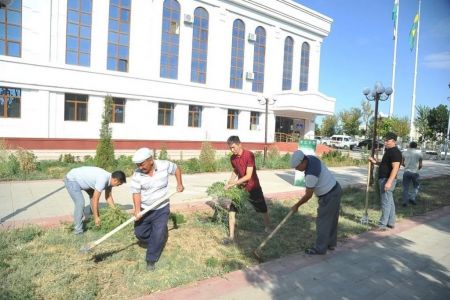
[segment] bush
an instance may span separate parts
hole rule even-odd
[[[200,165],[200,171],[203,172],[216,172],[215,155],[216,151],[215,150],[209,142],[203,142],[202,144],[201,151],[199,159]]]
[[[198,159],[196,158],[192,158],[186,161],[181,161],[177,164],[182,168],[183,173],[189,174],[198,173],[200,172],[200,163]]]
[[[3,179],[11,179],[20,172],[20,166],[19,162],[16,157],[12,154],[11,154],[5,159],[1,158],[0,161],[0,178]]]
[[[28,151],[22,148],[18,148],[20,149],[17,152],[17,158],[19,162],[21,172],[27,175],[36,170],[37,166],[37,160],[35,155],[30,151]]]
[[[59,160],[60,162],[69,163],[75,163],[75,158],[72,154],[68,153],[69,154],[60,155]]]
[[[105,97],[104,104],[104,109],[103,118],[100,131],[100,140],[97,145],[96,154],[95,158],[96,166],[104,169],[111,170],[116,167],[116,163],[114,153],[114,147],[112,141],[112,131],[109,125],[112,119],[112,97],[108,95]]]
[[[159,160],[168,160],[168,154],[167,147],[166,145],[162,145],[158,157]]]
[[[99,210],[99,214],[101,219],[100,226],[96,226],[93,218],[90,219],[87,225],[87,228],[104,233],[108,233],[127,220],[131,217],[125,211],[120,208],[116,206],[115,208],[109,207],[103,208]]]

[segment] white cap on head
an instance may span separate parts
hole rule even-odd
[[[293,152],[291,159],[290,164],[292,168],[296,168],[303,160],[305,156],[303,152],[300,150],[295,150],[297,151]]]
[[[145,148],[141,148],[136,151],[132,158],[132,161],[135,163],[141,163],[147,159],[152,157],[152,152],[149,148],[143,147]]]

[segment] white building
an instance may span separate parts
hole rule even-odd
[[[319,92],[320,51],[323,39],[329,34],[332,19],[290,0],[40,0],[0,0],[8,6],[0,8],[0,138],[13,146],[20,146],[40,152],[88,152],[95,149],[102,117],[105,95],[114,96],[113,138],[119,150],[132,150],[145,145],[156,148],[163,145],[169,149],[198,149],[201,142],[206,140],[223,144],[230,135],[238,135],[243,142],[255,149],[262,149],[265,138],[265,113],[267,108],[267,142],[283,141],[285,134],[297,134],[304,138],[313,137],[315,116],[333,114],[336,100]]]

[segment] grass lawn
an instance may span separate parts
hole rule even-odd
[[[3,230],[0,235],[0,299],[130,299],[214,276],[219,276],[231,271],[258,264],[251,254],[266,236],[263,231],[262,216],[254,212],[252,208],[248,208],[238,215],[237,245],[224,246],[219,242],[228,234],[225,224],[212,221],[213,212],[184,215],[186,221],[175,230],[169,220],[169,240],[154,273],[147,273],[145,262],[145,250],[137,245],[131,225],[95,248],[88,254],[83,254],[79,251],[82,246],[102,236],[102,233],[89,230],[82,237],[71,234],[69,225],[48,229],[33,227]],[[262,255],[265,261],[302,251],[315,242],[315,218],[317,207],[317,199],[311,199],[308,203],[301,207],[299,213],[294,215],[262,250]],[[339,224],[339,243],[344,242],[346,238],[369,230],[376,225],[379,215],[379,200],[375,192],[371,192],[369,206],[369,226],[361,225],[360,220],[364,212],[365,190],[353,189],[346,189],[344,193]],[[402,188],[398,187],[395,192],[398,220],[450,205],[450,190],[448,186],[450,176],[422,180],[419,205],[403,208],[399,203]],[[280,222],[288,212],[295,199],[269,204],[270,213],[274,224]]]

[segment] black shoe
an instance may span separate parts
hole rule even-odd
[[[151,272],[155,271],[156,268],[155,263],[156,262],[147,261],[147,271]]]
[[[147,249],[148,246],[146,242],[142,241],[138,241],[137,243],[139,247]]]
[[[328,246],[328,248],[327,246],[328,250],[334,251],[336,247],[334,246]]]
[[[309,255],[323,255],[326,253],[320,253],[316,250],[318,249],[313,248],[309,248],[305,250],[305,253]]]
[[[234,239],[229,238],[225,238],[222,240],[222,244],[225,245],[229,245],[234,244],[235,240],[234,242]]]
[[[408,204],[404,203],[403,202],[402,207],[407,207],[407,205]]]
[[[389,225],[388,223],[387,227],[391,229],[394,229],[395,227],[395,225]]]
[[[409,202],[410,203],[413,205],[417,205],[417,204],[414,200],[410,199]]]

